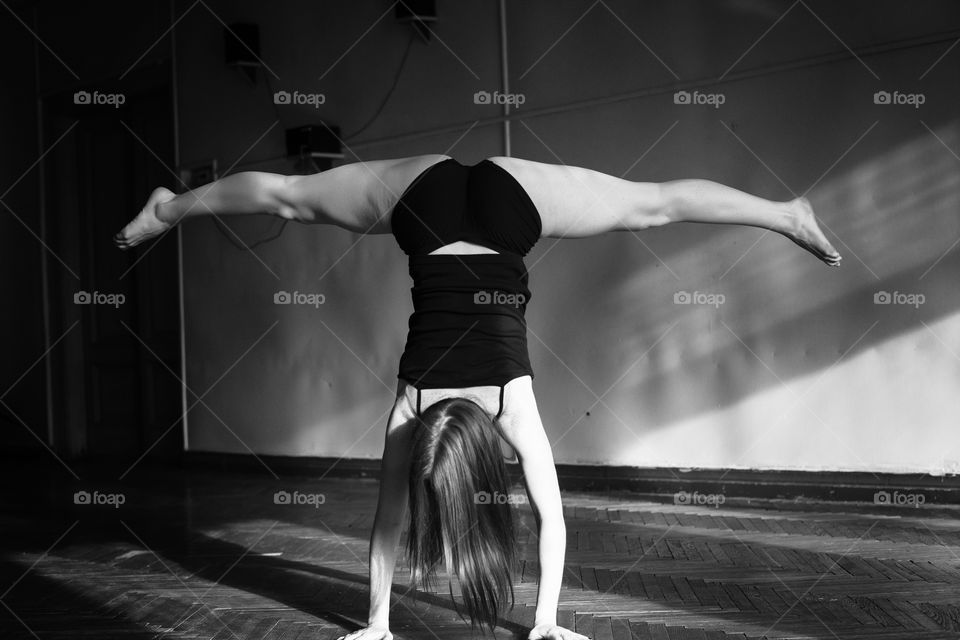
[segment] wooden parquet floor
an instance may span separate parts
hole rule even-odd
[[[123,483],[38,476],[4,474],[4,505],[0,526],[0,638],[146,638],[244,640],[335,638],[358,627],[367,615],[367,553],[377,491],[375,479],[274,479],[268,474],[193,473],[154,471]],[[660,639],[831,638],[960,639],[960,520],[956,509],[940,507],[903,508],[869,504],[810,503],[728,500],[721,507],[676,505],[672,497],[564,493],[568,542],[559,623],[597,640]],[[401,558],[395,580],[391,627],[398,640],[482,637],[457,615],[444,579],[431,592],[407,590],[405,565]],[[505,615],[496,638],[525,638],[533,619],[538,570],[534,521],[528,505],[519,505],[522,565],[515,576],[516,606]],[[75,491],[88,491],[91,501],[122,493],[123,505],[74,504]],[[277,490],[291,494],[291,504],[275,504]]]

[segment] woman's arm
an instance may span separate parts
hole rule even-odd
[[[532,509],[535,515],[538,529],[538,556],[540,568],[535,625],[556,625],[556,615],[565,559],[566,532],[558,481],[550,444],[542,428],[542,424],[536,425],[531,422],[520,437],[516,447]]]
[[[408,501],[407,491],[409,470],[409,455],[413,425],[412,420],[392,428],[388,428],[385,440],[384,454],[382,459],[377,508],[374,520],[369,553],[370,575],[370,608],[368,624],[389,627],[390,594],[396,561],[397,549]]]
[[[540,570],[534,628],[528,638],[589,640],[584,636],[557,626],[556,615],[565,562],[566,532],[559,486],[551,446],[542,424],[530,381],[523,384],[513,383],[506,398],[508,409],[501,422],[505,437],[516,453],[521,465],[528,496],[538,525],[538,554]]]
[[[839,254],[820,230],[809,202],[804,197],[784,202],[767,200],[709,180],[689,179],[658,183],[634,182],[585,168],[546,164],[514,158],[496,157],[491,160],[512,174],[527,192],[540,214],[544,237],[571,238],[585,237],[612,231],[637,231],[674,222],[693,222],[755,226],[782,234],[827,263],[835,266],[840,260]]]
[[[370,604],[367,627],[342,637],[337,640],[391,640],[392,635],[389,631],[389,621],[391,590],[396,561],[398,543],[402,530],[408,499],[409,454],[414,424],[413,415],[406,400],[398,395],[398,400],[391,414],[387,428],[379,482],[378,502],[371,535],[369,552]]]
[[[428,167],[449,156],[434,154],[397,159],[352,163],[314,174],[286,176],[272,173],[248,171],[226,176],[208,184],[178,195],[162,187],[155,190],[137,217],[114,237],[120,248],[129,248],[165,232],[184,219],[204,215],[268,214],[304,223],[331,224],[359,233],[389,233],[392,209],[405,189]]]

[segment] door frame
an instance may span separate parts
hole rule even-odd
[[[38,166],[40,228],[43,245],[41,282],[43,299],[45,391],[46,437],[48,447],[57,454],[70,458],[78,458],[85,449],[86,430],[81,440],[61,418],[64,412],[63,403],[54,399],[66,388],[83,389],[84,401],[83,419],[88,429],[92,408],[89,397],[91,380],[66,380],[58,367],[64,359],[61,348],[66,340],[58,344],[63,337],[53,338],[52,334],[66,331],[72,321],[65,309],[66,279],[58,276],[47,262],[52,259],[46,247],[55,247],[58,253],[62,252],[57,231],[50,232],[51,208],[49,202],[51,172],[47,168],[48,159],[44,158]],[[179,176],[179,113],[175,56],[136,69],[121,81],[117,77],[81,86],[63,88],[37,95],[38,144],[41,154],[45,154],[44,145],[51,142],[50,129],[56,118],[66,116],[75,91],[99,89],[102,93],[114,90],[135,95],[159,90],[167,93],[171,99],[170,111],[171,115],[172,153],[170,171]],[[181,423],[180,456],[188,449],[187,402],[183,250],[182,228],[176,228],[176,283],[177,317],[176,322],[180,396],[178,418]],[[86,372],[88,365],[86,335],[97,328],[87,325],[80,311],[77,315],[82,325],[69,333],[80,330],[84,344],[79,361],[72,364],[76,370]],[[82,264],[82,254],[87,248],[81,237],[77,244],[78,264]]]

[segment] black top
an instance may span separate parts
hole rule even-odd
[[[518,376],[533,375],[527,352],[525,310],[531,296],[523,258],[540,237],[541,219],[529,196],[512,175],[489,160],[467,167],[450,158],[433,165],[414,180],[395,206],[391,219],[393,234],[409,259],[414,311],[410,318],[406,346],[400,361],[398,377],[419,388],[457,388],[494,385],[502,386]],[[498,254],[428,255],[430,251],[457,241],[466,241],[493,249]]]

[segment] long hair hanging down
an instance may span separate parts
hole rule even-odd
[[[427,586],[442,559],[449,574],[456,576],[460,584],[466,612],[474,627],[479,623],[489,625],[492,632],[509,599],[513,606],[514,596],[511,575],[518,557],[511,504],[505,499],[509,480],[499,441],[500,427],[496,420],[477,404],[467,398],[448,398],[431,406],[423,413],[413,438],[409,483],[410,525],[407,542],[407,553],[411,571],[411,583]]]

